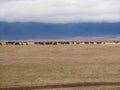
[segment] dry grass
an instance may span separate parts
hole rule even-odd
[[[68,45],[48,46],[31,45],[25,46],[7,46],[3,45],[5,46],[0,46],[0,87],[16,87],[31,86],[48,85],[52,84],[69,83],[92,82],[119,82],[120,80],[120,45]],[[107,90],[100,88],[102,89],[96,88],[98,89],[94,89],[95,90]],[[118,89],[114,89],[114,88],[110,90],[119,90],[120,88]],[[90,90],[94,90],[93,89],[86,89],[85,90]],[[80,90],[77,87],[76,90]]]

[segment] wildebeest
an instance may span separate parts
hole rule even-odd
[[[45,45],[53,45],[53,42],[45,42]]]
[[[75,42],[72,42],[72,44],[75,44]]]
[[[94,44],[94,42],[89,42],[90,44]]]
[[[58,44],[65,45],[69,45],[71,43],[67,41],[61,41],[59,42],[58,43]]]
[[[2,46],[2,43],[0,41],[0,46]]]
[[[76,42],[76,44],[80,44],[80,42]]]
[[[20,43],[18,42],[14,42],[14,45],[20,45]]]
[[[84,42],[84,44],[89,44],[89,42]]]
[[[116,44],[120,43],[120,41],[112,41]]]
[[[8,45],[14,45],[15,42],[5,42],[7,46]]]
[[[53,45],[57,45],[57,42],[53,42]]]
[[[20,43],[18,42],[6,42],[6,45],[20,45]]]
[[[102,42],[96,42],[96,44],[102,44]]]
[[[44,42],[34,42],[35,45],[44,45]]]
[[[21,45],[23,45],[23,42],[20,42]]]
[[[71,43],[67,41],[65,42],[64,43],[64,44],[69,45]]]

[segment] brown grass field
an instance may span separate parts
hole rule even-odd
[[[112,45],[106,44],[104,45],[59,45],[53,46],[55,45],[46,46],[48,45],[42,46],[38,45],[18,46],[8,46],[6,45],[0,46],[0,90],[18,90],[16,89],[25,90],[39,90],[43,89],[50,90],[120,90],[120,45],[114,44]]]

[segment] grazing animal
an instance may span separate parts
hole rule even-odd
[[[34,42],[35,45],[44,45],[44,42]]]
[[[120,43],[120,41],[112,41],[116,44]]]
[[[2,43],[0,41],[0,46],[2,46]]]
[[[80,44],[80,42],[76,42],[76,44]]]
[[[26,45],[28,45],[28,42],[26,42]]]
[[[72,42],[72,44],[75,44],[75,42]]]
[[[52,45],[54,43],[50,42],[45,42],[45,45]]]
[[[90,42],[90,44],[94,44],[94,42]]]
[[[21,42],[21,45],[23,45],[23,42]]]
[[[53,42],[53,45],[57,45],[57,42]]]
[[[14,45],[15,42],[6,42],[6,45]]]
[[[96,42],[96,44],[102,44],[102,42]]]
[[[89,44],[89,42],[84,42],[84,44]]]
[[[16,45],[20,45],[20,43],[18,42],[13,43]]]

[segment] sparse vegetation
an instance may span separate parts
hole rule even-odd
[[[59,84],[63,83],[64,84],[69,83],[98,82],[120,82],[120,45],[106,45],[102,44],[104,45],[71,45],[41,46],[34,45],[22,46],[9,46],[3,45],[5,46],[0,47],[0,88],[9,87],[16,87],[35,86],[42,86],[46,85]],[[108,88],[111,90],[120,90],[120,88],[118,87],[114,89],[114,85],[113,88]],[[99,88],[101,89],[96,88],[95,90],[109,90],[103,88]],[[84,88],[83,86],[81,90],[94,90],[92,89],[82,89]]]

